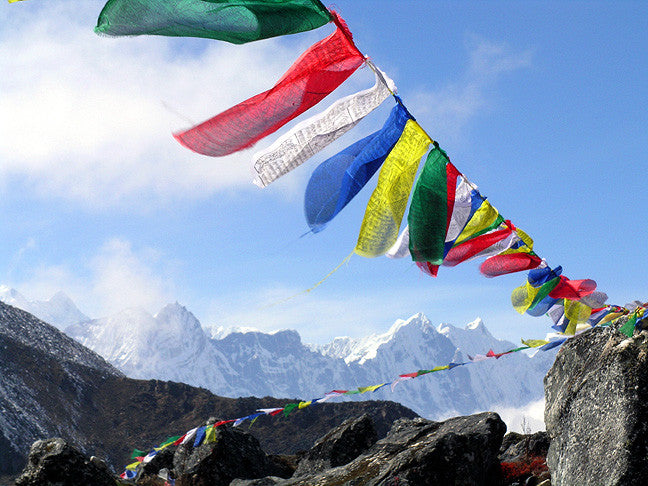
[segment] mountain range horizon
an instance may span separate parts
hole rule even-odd
[[[96,352],[128,377],[179,382],[205,388],[217,395],[227,397],[260,396],[288,396],[307,400],[322,396],[333,388],[349,389],[391,381],[401,374],[467,360],[468,355],[484,354],[490,350],[499,353],[515,347],[513,343],[495,338],[479,317],[462,328],[446,323],[434,325],[422,312],[394,322],[387,331],[356,338],[342,336],[320,345],[303,343],[298,330],[284,329],[266,332],[250,327],[204,327],[188,309],[177,302],[165,305],[154,315],[141,308],[126,308],[102,318],[93,319],[82,313],[65,293],[60,291],[47,301],[31,301],[19,292],[6,286],[0,286],[0,300],[20,308],[57,327],[86,347]],[[543,400],[542,379],[552,363],[556,352],[546,352],[533,358],[521,353],[467,367],[462,367],[414,380],[391,391],[387,387],[370,394],[348,397],[344,400],[380,399],[397,401],[424,417],[439,420],[455,415],[490,410],[499,411],[512,430],[520,429],[521,422],[533,429],[544,429],[542,418]]]

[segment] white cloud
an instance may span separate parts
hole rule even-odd
[[[544,417],[545,400],[541,399],[530,403],[522,407],[515,408],[507,407],[494,407],[494,411],[498,413],[507,426],[508,432],[529,433],[545,430]]]
[[[175,270],[172,263],[167,260],[158,252],[149,248],[134,249],[129,241],[115,238],[106,242],[89,259],[79,262],[72,266],[65,263],[38,266],[30,270],[27,277],[21,281],[8,283],[31,300],[46,300],[59,291],[63,291],[70,296],[83,313],[91,317],[101,317],[112,314],[129,307],[140,307],[152,313],[156,312],[164,305],[175,300],[178,290],[175,285]]]
[[[295,57],[294,51],[273,40],[258,42],[248,46],[234,46],[219,42],[149,37],[115,39],[99,37],[91,31],[101,6],[63,0],[59,5],[36,9],[3,9],[0,20],[3,27],[0,36],[0,114],[0,181],[16,178],[46,196],[55,196],[100,206],[136,201],[141,205],[146,198],[204,197],[222,189],[241,185],[251,187],[250,152],[219,159],[199,156],[180,146],[171,136],[172,130],[189,125],[166,107],[165,103],[199,122],[238,102],[271,86]]]
[[[0,162],[0,187],[15,179],[45,197],[59,197],[93,206],[129,205],[144,209],[150,201],[203,198],[232,187],[255,190],[250,183],[250,150],[224,158],[209,158],[194,154],[179,145],[171,136],[172,130],[190,125],[183,117],[199,122],[244,99],[270,87],[296,57],[296,48],[274,39],[240,46],[211,41],[147,37],[114,39],[99,37],[92,30],[102,2],[59,1],[55,6],[28,5],[0,10],[0,73]],[[486,103],[486,89],[502,74],[530,65],[530,52],[516,52],[503,45],[473,40],[465,77],[435,91],[424,91],[411,99],[418,116],[425,118],[440,136],[457,134]],[[301,49],[323,34],[317,32],[302,37]],[[294,191],[289,181],[279,185],[277,190]]]
[[[162,254],[150,249],[145,249],[135,253],[128,240],[114,239],[107,242],[89,264],[92,271],[92,285],[90,293],[98,302],[104,314],[116,312],[124,308],[133,307],[142,307],[153,313],[165,304],[174,301],[175,290],[172,277],[163,275],[168,273],[159,271]]]
[[[458,79],[435,90],[421,89],[412,99],[412,105],[416,106],[417,116],[425,120],[426,125],[433,127],[437,138],[445,140],[459,138],[468,125],[479,113],[488,108],[494,96],[491,90],[494,84],[505,74],[531,66],[533,56],[530,50],[520,51],[503,44],[472,37],[467,43],[469,58],[465,73]]]
[[[36,240],[31,237],[27,239],[24,245],[20,247],[10,259],[7,271],[7,275],[11,276],[21,263],[26,252],[33,249],[37,247]]]

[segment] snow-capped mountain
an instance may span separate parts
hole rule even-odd
[[[69,297],[64,292],[58,292],[47,301],[35,301],[29,300],[16,290],[4,285],[0,285],[0,301],[12,306],[19,308],[60,329],[63,329],[71,325],[90,319],[80,311]]]
[[[110,317],[82,322],[66,328],[65,332],[87,347],[100,354],[129,377],[144,379],[157,379],[181,382],[206,388],[225,396],[236,395],[235,389],[229,382],[234,373],[231,369],[228,359],[215,348],[211,339],[206,335],[199,322],[188,310],[179,304],[168,304],[154,316],[141,309],[126,309]]]
[[[462,329],[445,323],[435,327],[422,313],[396,322],[387,332],[358,339],[338,338],[322,347],[304,344],[296,331],[287,330],[265,333],[247,328],[242,332],[220,330],[209,334],[188,310],[176,303],[167,306],[154,316],[140,310],[131,309],[107,318],[90,321],[66,328],[66,332],[104,357],[127,375],[135,378],[172,380],[206,388],[216,394],[226,396],[290,396],[306,399],[319,397],[333,388],[351,389],[393,380],[399,374],[467,360],[467,354],[485,353],[490,349],[499,352],[516,347],[511,343],[494,338],[479,318]],[[535,358],[519,353],[494,360],[457,367],[449,371],[427,375],[398,386],[393,394],[387,386],[374,393],[357,396],[353,399],[385,399],[397,401],[426,417],[437,418],[495,408],[499,406],[518,407],[543,397],[542,380],[553,360],[554,351]]]

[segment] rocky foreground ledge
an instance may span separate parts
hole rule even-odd
[[[503,442],[506,426],[496,413],[483,413],[439,422],[419,419],[398,419],[385,438],[378,440],[371,418],[365,415],[348,420],[318,440],[308,452],[289,456],[274,456],[265,454],[254,437],[241,429],[228,427],[218,428],[216,442],[202,445],[194,449],[183,446],[165,448],[141,469],[136,479],[128,481],[119,478],[99,459],[86,457],[61,439],[38,441],[32,446],[27,466],[15,484],[19,486],[70,486],[74,485],[113,486],[117,484],[196,486],[339,485],[471,485],[550,484],[544,463],[548,443],[542,432],[532,437],[509,434]]]

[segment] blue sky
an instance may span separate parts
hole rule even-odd
[[[321,234],[304,236],[303,192],[311,170],[328,156],[381,126],[391,106],[389,101],[328,150],[263,191],[251,184],[251,150],[218,160],[193,154],[172,140],[171,131],[209,117],[271,86],[307,46],[331,32],[330,26],[306,33],[239,46],[209,40],[150,37],[114,39],[97,37],[92,31],[103,1],[29,0],[0,6],[0,279],[31,298],[47,299],[57,290],[66,291],[86,314],[96,318],[130,306],[141,306],[154,313],[167,302],[180,301],[205,324],[298,329],[306,342],[324,342],[338,335],[357,336],[386,330],[393,321],[422,311],[433,321],[462,325],[480,315],[495,335],[508,338],[540,337],[550,328],[548,319],[519,317],[510,305],[510,292],[524,281],[524,273],[489,280],[480,276],[475,261],[441,271],[437,280],[422,275],[411,262],[354,257],[315,291],[282,303],[276,303],[318,282],[353,250],[371,188],[367,188]],[[411,113],[500,212],[534,237],[537,252],[553,266],[562,265],[569,278],[594,278],[615,304],[646,298],[648,262],[642,247],[647,234],[644,213],[648,197],[644,188],[648,118],[647,7],[644,2],[464,2],[336,0],[335,7],[347,21],[359,48],[393,78]],[[363,68],[309,116],[340,97],[371,85],[374,76]],[[269,145],[277,134],[259,143],[259,148]]]

